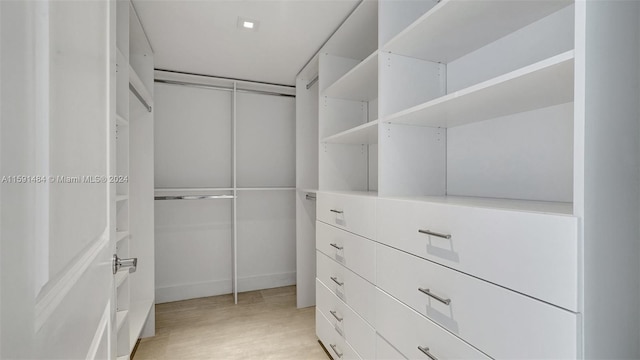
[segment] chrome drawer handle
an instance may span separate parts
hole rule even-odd
[[[341,322],[343,321],[343,317],[340,317],[338,316],[336,311],[332,310],[330,310],[330,312],[337,321]]]
[[[337,348],[338,347],[334,344],[330,344],[330,346],[337,356],[340,358],[343,356],[343,353],[338,351]]]
[[[344,285],[344,282],[342,282],[338,281],[337,277],[330,277],[331,280],[337,284],[337,285],[342,286]]]
[[[338,214],[342,214],[343,212],[342,210],[330,209],[330,211],[335,213]]]
[[[438,360],[438,358],[433,355],[428,351],[431,350],[427,347],[418,346],[418,349],[428,357],[432,360]]]
[[[331,246],[339,250],[343,250],[343,247],[341,246],[339,246],[335,243],[330,243],[330,247]]]
[[[446,305],[448,305],[451,303],[451,299],[445,299],[441,297],[430,292],[430,289],[418,288],[418,292],[419,291],[440,302]]]
[[[445,234],[434,232],[429,230],[425,230],[419,229],[418,232],[424,234],[438,237],[446,239],[451,239],[451,235],[449,234]]]

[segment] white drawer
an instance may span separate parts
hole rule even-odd
[[[316,248],[337,262],[341,264],[373,283],[375,280],[375,243],[372,241],[354,234],[345,231],[318,221],[316,227]]]
[[[323,283],[316,279],[317,309],[329,320],[336,332],[344,338],[363,359],[375,359],[375,331],[371,326],[325,286]]]
[[[375,307],[372,300],[374,296],[375,290],[375,286],[361,277],[329,258],[321,252],[317,251],[317,279],[321,281],[327,288],[348,305],[374,327],[375,313]]]
[[[402,360],[406,358],[391,345],[383,338],[379,334],[376,337],[376,359],[381,360]]]
[[[334,360],[359,360],[361,359],[356,352],[334,329],[331,324],[317,308],[316,311],[316,334]]]
[[[444,327],[492,357],[499,358],[517,358],[562,359],[575,358],[577,354],[577,340],[578,318],[576,314],[542,302],[406,253],[378,244],[377,255],[377,286],[423,315]],[[429,290],[432,295],[424,294],[419,288],[425,291]],[[447,305],[442,300],[451,301]]]
[[[572,216],[461,206],[415,201],[378,199],[378,241],[472,275],[574,311],[578,310],[578,286],[577,219]],[[427,230],[451,236],[450,239],[419,233],[418,230]]]
[[[453,335],[378,289],[376,289],[376,304],[378,316],[376,331],[408,359],[430,359],[417,347],[428,348],[429,353],[438,359],[489,359],[485,355]],[[535,346],[545,346],[540,343]]]
[[[327,193],[319,192],[317,195],[317,219],[323,222],[371,239],[375,240],[376,228],[375,224],[376,210],[376,197],[368,196],[343,194]]]

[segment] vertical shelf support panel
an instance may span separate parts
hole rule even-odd
[[[234,197],[233,202],[233,220],[232,218],[233,226],[233,261],[232,259],[233,266],[232,277],[233,287],[234,303],[238,304],[237,268],[238,270],[237,261],[237,203],[238,205],[237,198],[238,194],[237,187],[237,116],[237,82],[234,81],[233,86],[233,92],[232,96],[233,106],[232,112],[233,146],[232,156],[233,158],[233,193]]]

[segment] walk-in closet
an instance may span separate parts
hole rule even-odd
[[[640,0],[143,0],[42,1],[0,0],[0,359],[226,359],[384,360],[395,359],[640,359]]]

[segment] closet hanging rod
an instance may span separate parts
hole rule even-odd
[[[309,90],[318,80],[319,76],[317,75],[306,85],[306,89]]]
[[[155,200],[188,200],[219,199],[233,199],[237,197],[233,195],[182,195],[180,196],[155,196]]]
[[[152,112],[152,108],[146,101],[134,86],[130,83],[129,84],[129,88],[138,99],[143,105],[147,110],[148,112]]]
[[[163,188],[155,188],[154,190],[158,192],[163,191],[168,191],[166,192],[172,191],[176,192],[177,191],[231,191],[235,189],[231,187],[227,188],[208,187],[178,188],[177,187],[173,188],[169,187],[165,187]]]
[[[194,83],[190,82],[169,80],[155,79],[155,83],[160,83],[172,85],[178,85],[194,87],[199,88],[205,88],[214,89],[233,92],[234,91],[233,87],[227,87],[215,85],[203,84]],[[289,94],[284,94],[276,92],[258,90],[236,89],[236,92],[243,93],[255,93],[259,94],[276,96],[293,97],[295,98],[295,95]]]

